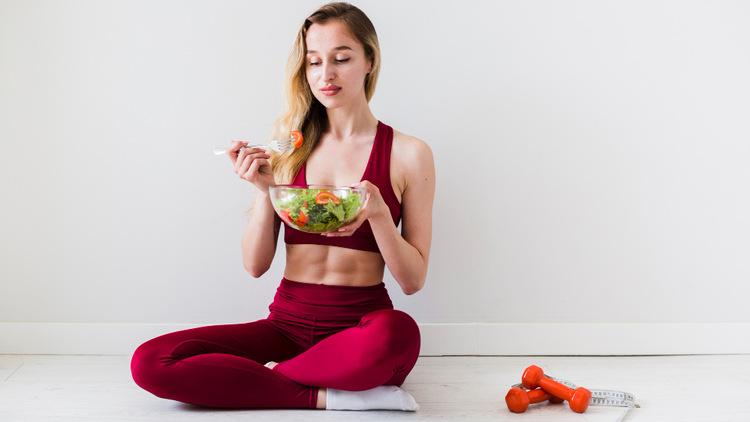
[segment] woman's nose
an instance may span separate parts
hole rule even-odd
[[[331,81],[335,79],[336,75],[334,67],[329,61],[328,63],[324,64],[323,75],[326,81]]]

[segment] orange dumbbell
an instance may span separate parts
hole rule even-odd
[[[542,402],[548,400],[553,403],[559,403],[563,401],[551,395],[540,388],[533,389],[528,391],[518,387],[511,387],[505,397],[506,403],[510,411],[517,413],[521,413],[525,412],[530,404]]]
[[[529,389],[540,387],[549,394],[564,400],[568,401],[570,409],[578,413],[584,413],[588,406],[592,395],[587,388],[579,387],[574,390],[545,376],[542,369],[535,365],[530,365],[524,372],[522,376],[522,384]]]

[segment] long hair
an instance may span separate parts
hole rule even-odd
[[[327,129],[328,121],[325,107],[314,96],[306,79],[306,35],[309,27],[314,23],[323,24],[331,20],[338,20],[344,23],[359,42],[363,45],[366,58],[372,63],[371,72],[365,77],[364,90],[368,103],[374,94],[380,68],[380,50],[376,32],[371,21],[360,9],[348,3],[337,2],[324,5],[309,16],[300,27],[290,53],[286,67],[285,86],[286,110],[275,122],[273,132],[274,139],[287,139],[292,130],[301,130],[304,140],[300,148],[284,154],[271,154],[271,165],[276,183],[289,184],[318,143],[321,136]]]

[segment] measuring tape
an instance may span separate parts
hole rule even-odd
[[[600,390],[589,389],[592,394],[589,404],[591,406],[607,406],[637,408],[641,407],[635,403],[634,395],[630,393],[626,392],[611,390]],[[544,376],[564,385],[572,389],[578,388],[578,386],[568,381],[553,377],[545,374]],[[512,386],[528,390],[523,384],[516,384]]]

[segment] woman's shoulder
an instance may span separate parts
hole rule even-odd
[[[405,160],[412,161],[416,159],[432,159],[432,151],[428,143],[423,140],[411,135],[402,132],[398,130],[394,129],[392,149],[393,149],[392,158],[399,160]]]
[[[396,185],[401,193],[411,184],[417,184],[426,181],[433,183],[435,170],[432,150],[428,143],[421,139],[401,132],[394,129],[394,133],[391,156],[391,169],[393,180],[397,180]]]

